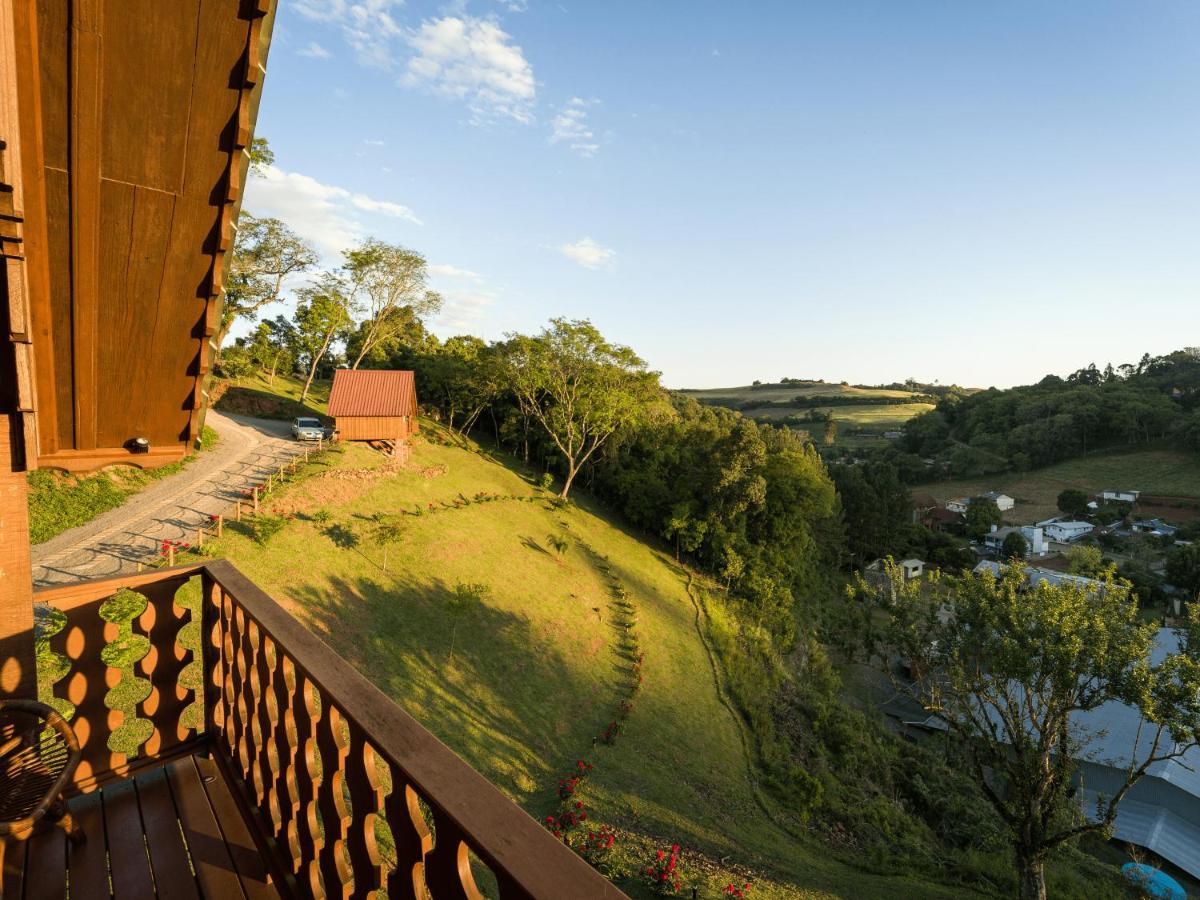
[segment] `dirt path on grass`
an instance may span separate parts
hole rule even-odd
[[[138,563],[154,560],[164,539],[194,541],[197,527],[216,514],[226,512],[244,489],[265,479],[266,475],[304,449],[291,439],[289,422],[228,415],[210,411],[206,421],[219,435],[218,445],[191,461],[181,472],[158,481],[128,499],[123,505],[32,548],[34,583],[39,586],[68,583],[84,579],[111,576],[136,569]]]

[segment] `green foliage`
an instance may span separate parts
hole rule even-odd
[[[285,527],[288,521],[285,516],[265,513],[251,517],[249,524],[249,528],[254,540],[259,544],[265,546]]]
[[[541,490],[545,491],[549,491],[552,489],[554,481],[554,476],[550,472],[545,472],[538,478],[538,485]]]
[[[325,527],[331,522],[333,517],[331,512],[326,508],[322,507],[313,511],[309,517],[313,523],[320,527]]]
[[[974,497],[971,501],[966,514],[966,530],[968,535],[976,540],[980,540],[994,528],[1003,523],[1003,516],[997,505],[993,500],[983,497]]]
[[[1002,543],[1001,554],[1004,559],[1024,558],[1028,552],[1028,543],[1023,535],[1018,531],[1013,531],[1006,535]]]
[[[891,566],[882,586],[872,587],[860,580],[855,598],[863,604],[859,630],[866,653],[885,669],[898,658],[907,661],[914,677],[898,684],[896,689],[943,719],[985,797],[1005,823],[1022,875],[1022,897],[1037,895],[1026,890],[1042,881],[1045,860],[1056,847],[1111,825],[1124,789],[1099,802],[1097,822],[1083,822],[1070,813],[1069,794],[1076,762],[1099,735],[1074,716],[1117,701],[1143,712],[1150,749],[1125,775],[1127,786],[1137,782],[1154,763],[1177,756],[1200,734],[1200,608],[1194,612],[1179,652],[1154,657],[1156,626],[1142,624],[1127,584],[1107,576],[1100,588],[1069,582],[1029,586],[1020,567],[1007,567],[998,578],[987,573],[940,580],[935,574],[921,583],[905,582],[898,568]]]
[[[1057,498],[1057,506],[1060,511],[1074,517],[1082,517],[1089,512],[1088,503],[1092,500],[1085,491],[1069,488],[1060,492]]]
[[[1188,592],[1192,597],[1200,597],[1200,544],[1176,547],[1167,557],[1166,570],[1167,577],[1172,584]]]
[[[1068,563],[1068,570],[1070,574],[1088,577],[1098,577],[1106,568],[1102,552],[1098,547],[1083,545],[1076,545],[1071,547],[1063,554]]]
[[[547,536],[547,542],[560,556],[566,553],[570,545],[568,539],[563,535],[551,532]]]
[[[888,556],[898,556],[907,550],[912,536],[912,500],[907,488],[902,482],[896,467],[884,462],[865,465],[843,465],[833,467],[831,473],[839,495],[846,524],[847,541],[851,554],[860,563]]]

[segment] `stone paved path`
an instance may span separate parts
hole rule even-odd
[[[109,576],[136,569],[137,563],[154,560],[164,539],[194,541],[197,527],[214,514],[227,512],[243,490],[264,480],[279,464],[304,451],[302,446],[291,439],[289,422],[225,415],[210,410],[206,421],[221,437],[215,448],[196,457],[180,472],[156,482],[128,499],[125,504],[33,548],[33,580],[38,587]]]

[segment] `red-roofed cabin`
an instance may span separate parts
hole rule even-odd
[[[328,404],[328,414],[335,418],[335,426],[339,439],[357,441],[403,441],[417,431],[417,398],[413,371],[391,370],[336,370]]]

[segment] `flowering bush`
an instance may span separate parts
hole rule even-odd
[[[578,854],[596,868],[604,869],[609,861],[616,842],[616,836],[606,824],[595,831],[589,831],[576,847]]]
[[[585,804],[577,800],[572,806],[557,816],[549,815],[543,820],[544,824],[554,837],[568,846],[572,846],[575,838],[574,830],[581,826],[588,818]]]
[[[647,883],[658,892],[665,895],[676,895],[682,887],[681,877],[678,868],[678,858],[681,847],[677,844],[672,844],[669,855],[662,849],[658,850],[654,861],[642,870],[643,876]]]
[[[747,894],[751,888],[751,883],[745,883],[740,889],[737,885],[730,883],[725,887],[724,892],[727,895],[738,900],[745,900]]]

